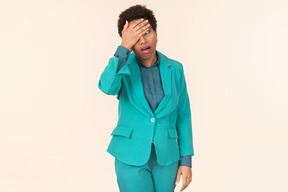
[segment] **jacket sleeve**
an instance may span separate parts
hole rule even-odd
[[[179,101],[177,107],[177,115],[176,126],[178,134],[178,141],[180,152],[180,156],[190,155],[193,156],[194,154],[193,142],[192,129],[192,123],[190,105],[189,96],[187,91],[186,82],[183,67],[181,63],[180,72],[181,70],[180,85],[180,96]]]
[[[117,97],[118,99],[120,89],[121,89],[122,82],[121,82],[123,75],[130,75],[130,73],[129,69],[127,65],[125,65],[126,61],[129,56],[129,55],[124,60],[123,58],[118,56],[116,51],[115,55],[109,60],[108,64],[105,68],[100,77],[98,84],[98,88],[103,92],[108,95],[114,95],[118,94]],[[117,51],[120,48],[118,47]],[[120,61],[124,61],[124,63],[122,62]]]

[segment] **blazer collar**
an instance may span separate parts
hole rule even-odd
[[[164,92],[164,96],[160,103],[157,107],[154,113],[154,115],[152,111],[144,95],[143,87],[140,69],[136,59],[136,55],[133,51],[130,55],[126,63],[129,67],[130,71],[131,74],[129,75],[133,89],[135,96],[136,94],[137,103],[139,102],[142,106],[143,107],[138,108],[148,116],[150,117],[155,115],[156,116],[158,117],[165,114],[165,110],[163,110],[168,101],[171,96],[171,90],[174,85],[172,79],[172,72],[173,68],[170,68],[172,64],[170,60],[163,54],[160,52],[156,50],[160,63],[159,62],[161,81],[162,79],[162,84]],[[144,111],[143,110],[144,107]]]

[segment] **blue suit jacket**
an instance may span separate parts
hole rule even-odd
[[[168,58],[163,54],[156,50],[160,59],[160,73],[165,96],[160,103],[153,114],[145,98],[142,83],[140,69],[137,62],[135,53],[130,54],[126,64],[116,73],[119,58],[114,56],[110,59],[108,64],[102,73],[98,85],[100,90],[109,95],[117,95],[117,99],[119,99],[118,114],[119,119],[117,125],[111,133],[112,137],[107,150],[111,155],[127,164],[140,166],[145,164],[149,159],[152,140],[154,140],[158,164],[165,166],[180,160],[180,156],[189,155],[194,155],[190,105],[183,68],[182,64],[174,60]]]

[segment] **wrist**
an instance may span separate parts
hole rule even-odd
[[[130,50],[131,52],[131,47],[123,43],[121,43],[121,46],[126,48]]]

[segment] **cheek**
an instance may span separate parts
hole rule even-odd
[[[152,40],[155,45],[157,42],[157,36],[153,36],[153,40]]]
[[[157,38],[153,39],[153,44],[156,45],[157,43]]]

